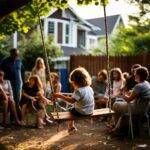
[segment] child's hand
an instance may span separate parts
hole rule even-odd
[[[62,98],[61,97],[62,94],[58,93],[53,93],[52,96],[53,101],[54,100],[58,98]]]
[[[34,101],[32,102],[37,101],[36,98],[32,97],[31,96],[31,100]]]

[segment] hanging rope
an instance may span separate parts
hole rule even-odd
[[[106,42],[105,46],[106,44],[106,49],[107,61],[107,65],[108,79],[108,101],[109,111],[111,111],[111,91],[110,76],[110,59],[109,54],[108,39],[108,29],[107,24],[106,9],[106,5],[104,0],[102,1],[103,3],[103,8],[104,16],[105,30],[105,41],[106,39],[105,43]]]
[[[45,61],[47,76],[48,74],[49,83],[51,87],[52,95],[54,92],[54,90],[51,77],[50,72],[49,62],[48,57],[47,51],[45,45],[44,36],[42,28],[42,22],[41,22],[39,9],[37,0],[35,0],[35,2],[37,9],[37,13],[40,29],[41,35],[41,39],[42,43],[45,56]],[[57,109],[56,103],[54,100],[54,112],[58,113],[57,114],[58,119],[59,117],[59,115]]]

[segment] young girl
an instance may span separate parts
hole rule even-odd
[[[73,115],[78,116],[87,116],[92,114],[94,109],[94,93],[91,87],[90,88],[91,82],[91,78],[89,74],[84,68],[80,67],[72,71],[70,75],[69,80],[72,85],[74,89],[74,93],[73,93],[72,97],[65,96],[60,93],[57,93],[53,94],[53,98],[60,98],[66,101],[66,102],[73,103],[74,105],[74,106],[70,111]],[[68,133],[70,134],[76,131],[78,131],[77,130],[74,124],[74,121],[69,121],[68,124]]]
[[[22,98],[20,103],[22,115],[22,122],[24,125],[24,120],[27,108],[27,106],[33,104],[37,110],[38,111],[37,114],[37,127],[39,128],[43,128],[43,119],[45,115],[45,108],[44,104],[47,103],[47,99],[43,96],[44,92],[42,86],[42,84],[39,77],[36,75],[32,75],[34,76],[31,76],[27,82],[23,85]]]
[[[16,110],[16,106],[13,96],[12,88],[10,82],[8,80],[4,80],[4,73],[1,69],[0,72],[0,97],[2,100],[4,113],[3,111],[3,126],[6,126],[7,115],[9,113],[7,112],[9,108],[10,110],[10,112],[12,116],[14,116],[15,121],[17,125],[20,125],[21,124],[18,118]]]
[[[122,89],[124,87],[125,81],[123,77],[123,76],[122,72],[120,68],[114,68],[113,70],[112,68],[111,75],[112,89],[112,98],[116,98],[121,95]]]
[[[55,93],[57,93],[61,92],[61,88],[62,86],[59,80],[59,75],[57,73],[53,72],[51,73],[50,74],[51,78],[53,87]],[[47,94],[46,94],[48,99],[49,98],[52,97],[50,95],[52,91],[51,92],[51,87],[49,82],[48,80],[47,87]]]
[[[31,75],[35,75],[39,76],[40,79],[42,83],[44,91],[45,93],[46,87],[46,74],[44,60],[40,57],[39,56],[36,60],[34,68],[33,67]]]
[[[96,106],[101,107],[106,106],[107,100],[108,102],[108,99],[106,95],[106,91],[108,86],[107,79],[107,71],[105,70],[101,70],[100,72],[99,70],[97,77],[93,77],[92,80],[92,87],[94,91],[94,99],[96,100],[95,103],[96,101]]]

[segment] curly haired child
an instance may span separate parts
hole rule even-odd
[[[54,99],[59,98],[60,98],[67,102],[74,104],[74,107],[70,109],[70,113],[74,115],[75,116],[81,117],[82,116],[88,116],[92,114],[93,114],[94,106],[94,93],[91,87],[90,88],[91,82],[91,78],[87,70],[82,67],[79,67],[77,68],[71,72],[69,79],[69,80],[72,85],[74,89],[74,91],[72,97],[65,96],[60,93],[54,93],[53,96]],[[74,121],[72,120],[68,122],[68,133],[70,134],[76,132],[77,130],[74,124]]]

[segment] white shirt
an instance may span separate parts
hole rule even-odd
[[[82,87],[75,90],[72,97],[73,98],[76,100],[75,105],[75,109],[80,113],[84,115],[89,115],[93,113],[94,107],[95,106],[94,101],[94,94],[93,89],[89,86],[85,86],[87,87]]]

